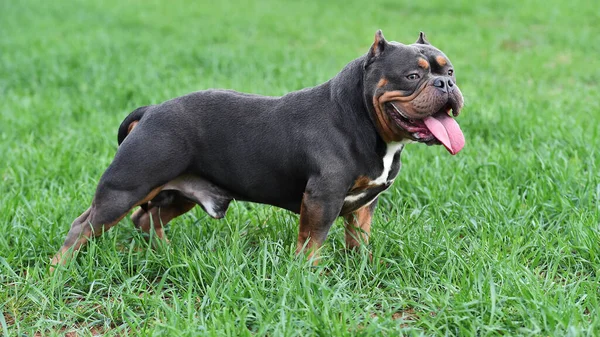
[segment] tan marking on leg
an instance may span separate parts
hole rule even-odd
[[[315,231],[319,228],[314,228],[316,224],[319,224],[322,216],[322,208],[318,205],[307,205],[306,194],[301,205],[300,218],[300,224],[296,254],[304,253],[308,253],[307,257],[309,260],[314,258],[313,265],[318,265],[318,250],[322,245],[323,242],[317,237],[320,234]]]
[[[85,244],[92,236],[96,237],[107,231],[115,225],[129,213],[131,209],[121,215],[114,221],[107,224],[96,224],[101,230],[94,232],[92,229],[93,224],[90,224],[90,218],[95,210],[91,207],[80,215],[73,223],[64,244],[54,256],[51,261],[50,273],[52,273],[57,265],[64,265],[69,258]],[[136,203],[134,207],[147,202],[155,197],[159,193],[163,186],[161,186],[152,190],[144,199],[137,203]],[[69,234],[76,235],[75,241],[68,244]]]
[[[130,218],[134,224],[137,228],[141,228],[141,219],[147,212],[141,207],[136,210],[133,213],[130,217]]]
[[[73,251],[69,252],[70,247],[66,247],[62,246],[59,250],[53,257],[50,263],[49,273],[53,273],[56,267],[60,265],[65,265],[68,260],[72,257],[73,253]]]
[[[367,189],[371,180],[369,177],[365,176],[359,176],[355,181],[350,191],[351,192],[361,191]]]
[[[346,249],[357,249],[362,243],[367,244],[369,240],[370,232],[373,210],[371,205],[366,205],[349,214],[344,216]]]
[[[52,258],[50,270],[51,274],[55,268],[52,266],[63,265],[73,256],[73,254],[77,251],[84,245],[88,242],[91,237],[97,237],[101,235],[117,224],[126,216],[128,212],[122,215],[116,220],[110,223],[103,225],[101,231],[94,232],[91,227],[91,224],[89,224],[89,214],[87,218],[86,216],[85,222],[81,222],[80,225],[84,226],[80,234],[77,238],[75,242],[69,246],[63,245],[54,257]]]
[[[72,256],[73,252],[74,251],[80,248],[80,246],[87,242],[87,238],[91,232],[91,230],[88,226],[81,228],[82,224],[87,223],[89,217],[91,212],[91,207],[90,207],[74,220],[72,224],[64,244],[59,250],[53,257],[51,261],[50,272],[51,273],[55,270],[55,266],[60,265],[64,265],[68,259]],[[76,241],[70,244],[66,244],[68,239],[73,230],[78,236]],[[68,251],[71,247],[75,247],[72,251]]]
[[[448,63],[447,59],[443,56],[440,55],[435,58],[435,59],[438,64],[442,67],[444,67]]]
[[[168,242],[163,228],[173,219],[191,210],[196,204],[193,202],[185,201],[183,202],[162,207],[152,207],[146,212],[142,209],[138,209],[132,216],[132,221],[136,215],[134,222],[144,233],[150,233],[152,226],[154,229],[157,237]]]
[[[160,185],[162,186],[157,187],[150,192],[146,197],[139,202],[134,205],[134,207],[137,206],[141,205],[150,201],[161,191],[164,186],[165,185]]]

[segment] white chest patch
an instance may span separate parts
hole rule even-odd
[[[351,193],[346,196],[344,200],[344,206],[347,206],[352,209],[369,203],[377,197],[382,192],[388,188],[392,184],[396,174],[399,169],[399,164],[394,165],[394,158],[403,148],[407,142],[398,142],[396,143],[391,143],[387,145],[386,152],[382,159],[383,169],[380,175],[376,178],[368,182],[369,187],[357,193]],[[396,170],[392,177],[390,177],[391,170]]]
[[[365,197],[367,193],[365,192],[364,192],[357,194],[353,195],[349,195],[345,197],[344,201],[345,203],[350,202],[355,202]]]
[[[405,145],[405,142],[399,142],[395,143],[391,143],[387,145],[386,153],[383,158],[383,170],[380,176],[368,183],[371,185],[380,185],[388,182],[389,173],[392,167],[394,155],[399,151],[402,150]]]

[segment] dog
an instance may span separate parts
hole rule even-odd
[[[325,240],[332,224],[339,215],[344,218],[347,249],[354,249],[368,242],[372,217],[380,194],[391,186],[400,169],[400,154],[407,143],[441,144],[454,156],[466,143],[456,119],[463,106],[463,96],[457,84],[452,64],[445,54],[430,44],[422,32],[415,43],[408,45],[387,41],[379,29],[368,53],[352,61],[333,78],[325,83],[277,97],[270,97],[225,90],[208,90],[196,92],[161,103],[136,109],[125,118],[118,130],[119,147],[113,161],[100,178],[91,206],[73,222],[63,245],[51,261],[51,268],[65,263],[71,255],[89,240],[114,226],[134,208],[140,206],[131,216],[133,223],[144,232],[154,231],[158,237],[166,240],[163,228],[169,221],[198,205],[213,218],[223,218],[231,201],[238,200],[273,205],[300,214],[297,253],[303,252],[317,260],[315,253]]]

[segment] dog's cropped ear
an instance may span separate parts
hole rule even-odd
[[[374,41],[368,53],[367,58],[365,65],[365,66],[371,63],[384,52],[388,44],[383,35],[381,30],[378,30],[375,35]]]
[[[419,37],[415,43],[418,44],[430,45],[430,44],[426,37],[425,33],[421,32],[420,33]]]

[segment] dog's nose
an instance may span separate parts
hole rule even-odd
[[[452,91],[455,84],[451,78],[443,77],[439,77],[434,80],[433,85],[434,86],[438,88],[443,92],[445,92]]]

